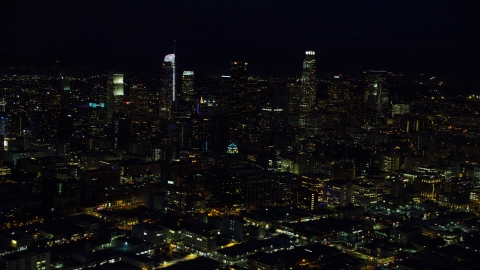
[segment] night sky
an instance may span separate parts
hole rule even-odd
[[[370,1],[366,0],[294,1],[245,0],[241,1],[184,1],[100,0],[92,1],[62,0],[22,1],[18,0],[1,7],[1,30],[0,49],[30,55],[55,56],[59,55],[133,59],[139,63],[151,61],[173,51],[173,39],[177,40],[176,52],[180,60],[183,54],[184,61],[208,61],[212,54],[255,55],[285,53],[296,53],[301,57],[304,50],[316,50],[318,55],[328,56],[332,52],[342,54],[344,50],[353,50],[358,54],[375,51],[388,51],[392,54],[428,55],[447,55],[451,58],[466,59],[480,56],[479,43],[479,8],[475,1],[451,0],[420,0],[410,1],[400,0]]]

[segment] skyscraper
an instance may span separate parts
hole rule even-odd
[[[293,127],[298,126],[299,122],[300,113],[301,91],[301,83],[299,82],[291,82],[286,84],[289,99],[288,100],[288,125]]]
[[[248,62],[240,61],[233,61],[235,62],[231,62],[231,76],[232,82],[234,87],[238,87],[244,85],[247,81],[247,72]]]
[[[230,89],[227,100],[228,107],[229,111],[235,115],[237,119],[242,113],[246,111],[246,101],[245,103],[247,93],[246,89],[247,79],[248,81],[247,72],[248,63],[243,61],[235,61],[231,63],[231,84]]]
[[[141,84],[137,85],[133,85],[130,92],[130,96],[132,108],[132,122],[139,122],[146,121],[148,117],[149,111],[149,93],[145,86]]]
[[[65,77],[61,77],[60,82],[60,95],[61,99],[60,104],[61,104],[60,113],[57,124],[58,131],[57,136],[60,141],[67,141],[68,136],[72,135],[74,130],[73,125],[73,114],[71,106],[71,99],[70,78]]]
[[[113,115],[113,148],[118,149],[125,146],[130,140],[131,134],[131,119],[130,115],[124,112],[119,112]]]
[[[111,124],[113,119],[113,115],[120,110],[121,103],[123,102],[124,96],[124,74],[121,72],[109,72],[107,82],[106,110],[106,118],[107,124]]]
[[[327,130],[339,132],[343,132],[345,130],[345,126],[348,124],[349,98],[350,91],[354,87],[349,80],[340,75],[334,75],[328,82],[326,105],[325,110],[326,116],[324,126]]]
[[[172,103],[176,100],[175,77],[175,53],[166,55],[162,64],[161,85],[159,103],[160,108],[159,117],[166,119],[170,119],[172,115],[171,111],[172,109]]]
[[[276,132],[283,131],[288,125],[288,119],[289,97],[288,92],[289,90],[286,86],[285,82],[274,82],[269,86],[273,92],[273,98],[266,105],[262,106],[262,120],[260,124],[263,130],[268,131],[272,131]]]
[[[388,104],[389,92],[387,84],[386,79],[387,72],[382,70],[370,70],[365,72],[364,73],[364,82],[365,84],[364,101],[366,112],[371,114],[370,119],[373,119],[369,125],[374,126],[380,125],[380,122],[383,118],[383,113],[386,108],[387,110]]]
[[[317,83],[316,72],[316,66],[315,51],[305,51],[305,58],[303,62],[303,71],[301,81],[301,89],[300,112],[300,121],[302,121],[308,113],[315,109]]]
[[[185,71],[183,72],[182,81],[182,98],[186,100],[187,101],[195,101],[194,81],[194,72],[192,71]]]

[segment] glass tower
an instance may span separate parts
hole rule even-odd
[[[306,55],[303,62],[303,71],[301,81],[301,88],[300,113],[300,124],[302,124],[302,119],[304,119],[306,115],[315,109],[316,92],[317,86],[316,70],[316,66],[315,51],[306,51],[305,54]]]
[[[182,81],[182,94],[183,98],[187,101],[195,101],[194,81],[194,72],[192,71],[185,71],[183,72]]]
[[[120,72],[109,72],[107,80],[107,85],[106,108],[106,119],[108,124],[111,124],[113,119],[113,115],[120,110],[121,103],[124,98],[124,84],[123,82],[124,78],[124,74]]]

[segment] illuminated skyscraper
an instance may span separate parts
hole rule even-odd
[[[306,114],[310,113],[311,111],[315,109],[316,93],[317,85],[316,70],[316,66],[315,51],[305,51],[306,56],[303,62],[303,71],[301,81],[301,89],[300,112],[300,122],[304,118]]]
[[[109,72],[107,80],[107,85],[106,108],[106,118],[107,124],[111,124],[113,119],[113,115],[119,111],[124,98],[124,74],[120,72]]]
[[[187,101],[195,101],[194,81],[194,72],[192,71],[185,71],[183,72],[182,81],[182,98],[186,100]]]
[[[160,109],[159,116],[162,118],[167,119],[171,118],[172,114],[171,112],[172,108],[172,103],[176,100],[175,77],[175,53],[166,55],[162,64],[161,85],[159,103]]]

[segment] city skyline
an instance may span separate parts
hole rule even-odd
[[[239,1],[132,1],[38,1],[30,3],[19,0],[0,8],[0,115],[0,270],[49,269],[157,270],[194,269],[215,270],[240,269],[347,269],[351,270],[396,269],[479,269],[480,261],[480,70],[478,12],[471,0],[382,1]]]

